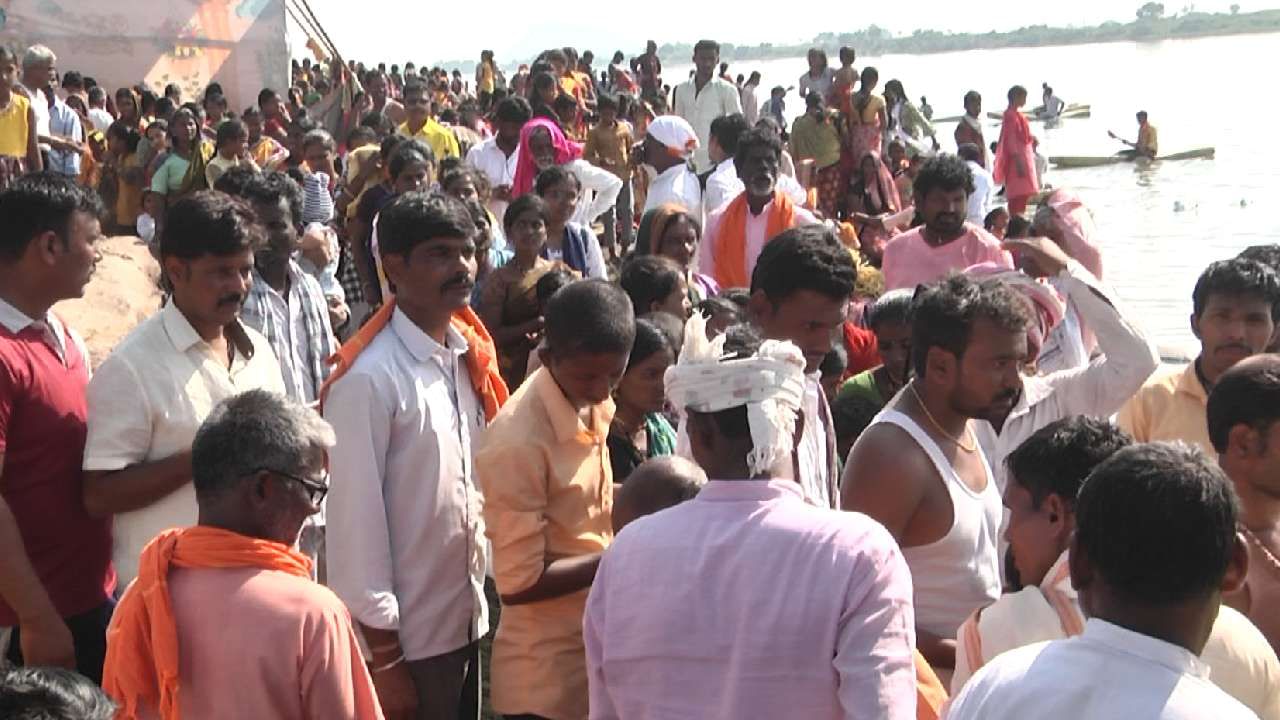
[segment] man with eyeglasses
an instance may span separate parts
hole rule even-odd
[[[192,528],[165,530],[143,549],[139,577],[122,598],[110,626],[103,686],[121,706],[122,717],[250,717],[370,719],[383,717],[346,608],[330,590],[310,580],[310,559],[293,549],[306,519],[317,511],[328,489],[327,452],[335,443],[334,429],[315,412],[276,393],[254,389],[226,400],[213,410],[195,436],[191,453],[199,520]]]

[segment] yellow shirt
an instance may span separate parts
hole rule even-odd
[[[136,225],[137,219],[142,210],[142,201],[143,187],[140,182],[132,183],[120,177],[118,184],[115,211],[117,224],[131,229]],[[139,153],[135,153],[125,157],[121,163],[121,176],[126,174],[137,175],[141,181],[141,170]]]
[[[475,458],[475,474],[485,498],[483,515],[493,550],[493,573],[500,595],[528,590],[539,578],[549,560],[602,552],[612,541],[611,519],[613,484],[606,440],[615,407],[610,400],[590,408],[590,428],[584,424],[546,368],[538,369],[522,384],[482,436]],[[580,720],[588,716],[588,691],[582,628],[587,589],[568,595],[533,603],[505,607],[493,646],[491,698],[494,710],[502,714],[535,714],[555,720]]]
[[[461,157],[460,148],[454,134],[434,119],[429,117],[417,132],[410,131],[407,123],[401,124],[398,130],[399,134],[426,142],[432,148],[437,163],[447,157]]]
[[[0,155],[27,159],[29,135],[31,129],[28,124],[30,105],[30,100],[16,92],[12,92],[11,101],[6,108],[0,111]]]
[[[1148,123],[1140,127],[1137,143],[1138,149],[1146,151],[1153,157],[1158,155],[1158,130],[1152,125]]]
[[[1212,457],[1217,457],[1209,437],[1206,418],[1207,393],[1196,374],[1194,362],[1184,368],[1174,367],[1159,369],[1121,409],[1116,422],[1138,442],[1181,440],[1198,446]]]
[[[487,62],[482,62],[480,71],[479,90],[481,92],[493,93],[495,86],[495,75],[493,65]]]

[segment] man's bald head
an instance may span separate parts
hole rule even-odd
[[[707,480],[706,475],[699,466],[687,459],[677,456],[664,456],[649,459],[635,469],[616,493],[612,514],[614,530],[617,534],[628,524],[637,519],[677,505],[695,497]]]

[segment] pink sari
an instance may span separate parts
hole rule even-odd
[[[1010,107],[1005,111],[995,159],[994,172],[995,182],[1005,185],[1007,197],[1011,199],[1030,197],[1039,191],[1040,187],[1036,168],[1034,147],[1029,122],[1016,108]],[[1018,170],[1019,163],[1025,170],[1025,176],[1020,176]]]
[[[870,186],[860,183],[854,186],[863,188],[861,198],[864,214],[893,216],[899,213],[904,207],[896,184],[889,169],[882,160],[879,152],[871,150],[858,157],[864,159],[869,156],[875,160],[877,169],[876,182]],[[896,228],[885,229],[872,225],[865,225],[859,229],[858,235],[861,251],[865,257],[875,265],[879,265],[883,255],[884,248],[890,239],[899,232]],[[854,170],[860,174],[856,176],[861,181],[861,159]]]
[[[519,145],[517,151],[517,164],[512,187],[512,200],[533,190],[535,180],[539,172],[528,142],[530,136],[535,130],[544,129],[550,134],[552,144],[555,150],[555,164],[561,165],[582,157],[583,146],[568,139],[558,124],[549,119],[540,117],[528,121],[521,130]]]

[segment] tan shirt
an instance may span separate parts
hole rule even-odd
[[[1200,447],[1212,458],[1216,453],[1209,438],[1206,417],[1207,393],[1196,374],[1195,365],[1191,363],[1182,368],[1172,367],[1158,370],[1120,410],[1116,420],[1119,426],[1140,442],[1181,440]]]

